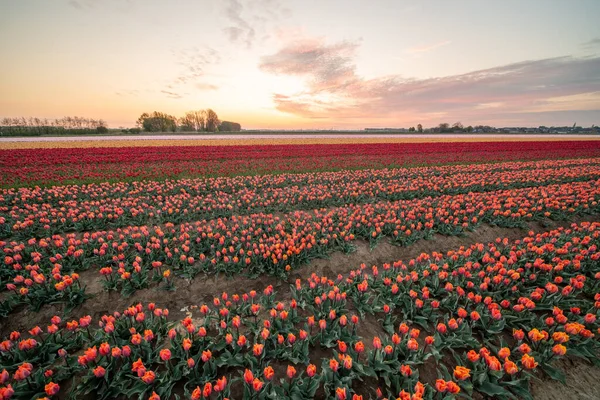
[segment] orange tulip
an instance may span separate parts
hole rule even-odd
[[[246,383],[250,385],[253,383],[254,377],[252,371],[248,369],[246,369],[243,376]]]
[[[347,397],[345,388],[341,388],[337,387],[335,391],[337,400],[346,400]]]
[[[339,368],[339,364],[337,360],[333,359],[330,359],[329,364],[330,369],[334,372],[337,372]]]
[[[507,359],[506,358],[504,365],[504,371],[509,375],[513,375],[517,373],[518,372],[518,368],[516,364],[513,362]]]
[[[295,376],[296,372],[296,370],[293,366],[289,366],[288,364],[286,373],[289,379],[291,379]]]
[[[553,346],[552,350],[555,355],[557,355],[562,356],[566,354],[567,350],[567,349],[564,345],[560,344],[557,344]]]
[[[454,370],[454,376],[456,379],[461,381],[466,379],[470,377],[470,369],[460,366],[456,366]]]
[[[503,360],[510,356],[511,353],[509,348],[505,347],[502,347],[498,352],[498,356]]]
[[[445,381],[442,379],[437,379],[435,382],[435,387],[438,392],[442,393],[446,391],[447,390],[447,386],[446,381]]]
[[[448,381],[447,383],[446,381],[446,389],[449,393],[454,394],[456,394],[460,392],[460,388],[456,383],[452,381]]]
[[[255,378],[252,383],[253,390],[256,392],[259,392],[262,388],[264,384],[262,381],[257,378]]]
[[[267,366],[263,371],[265,379],[268,380],[272,380],[272,379],[274,376],[274,370],[271,366]]]
[[[534,357],[527,355],[529,354],[524,354],[522,357],[521,362],[525,368],[529,369],[533,369],[537,367],[538,363],[535,361]]]
[[[45,385],[45,391],[48,396],[52,396],[56,395],[59,391],[60,390],[60,386],[58,384],[51,382],[49,382],[49,383]]]

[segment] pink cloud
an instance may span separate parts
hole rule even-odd
[[[333,45],[327,45],[320,39],[305,39],[291,43],[272,56],[266,56],[261,59],[260,69],[276,74],[303,76],[310,78],[309,84],[313,90],[335,90],[352,80],[355,76],[355,67],[353,60],[357,44],[348,42],[344,42]]]
[[[299,76],[306,78],[306,91],[286,95],[274,94],[273,101],[278,110],[307,118],[350,119],[382,119],[390,121],[438,121],[445,116],[453,120],[478,120],[523,113],[529,109],[533,112],[543,112],[543,105],[548,99],[600,91],[600,57],[586,58],[563,57],[522,62],[458,75],[427,79],[408,79],[394,75],[372,79],[366,79],[357,75],[355,61],[356,43],[348,42],[328,44],[322,39],[301,39],[289,43],[274,54],[262,57],[260,64],[262,70],[273,74]],[[565,110],[574,110],[565,104]]]

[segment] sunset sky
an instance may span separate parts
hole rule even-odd
[[[178,116],[189,110],[212,107],[222,119],[240,122],[244,128],[340,128],[432,126],[441,122],[503,126],[584,125],[600,124],[600,0],[495,1],[301,0],[0,0],[0,117],[31,116],[54,118],[71,115],[106,119],[110,127],[133,126],[141,112],[162,111]]]

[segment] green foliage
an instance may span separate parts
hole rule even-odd
[[[220,125],[218,130],[221,132],[237,132],[241,131],[241,126],[239,123],[227,121],[222,121]]]
[[[144,113],[139,117],[137,121],[137,125],[142,127],[146,132],[176,132],[177,128],[177,119],[173,116],[165,113],[154,111],[152,114]]]

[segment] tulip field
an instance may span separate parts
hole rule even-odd
[[[123,147],[0,147],[0,395],[0,399],[318,399],[399,399],[403,400],[600,398],[597,384],[600,374],[600,140],[514,142],[359,143],[169,146],[148,144]]]
[[[288,145],[277,142],[267,145],[259,144],[247,145],[229,144],[225,146],[208,145],[198,146],[168,146],[169,140],[151,142],[147,141],[131,142],[129,147],[104,147],[96,148],[87,146],[105,146],[107,142],[45,142],[37,145],[60,145],[52,148],[29,148],[33,143],[0,143],[0,171],[2,178],[0,187],[45,186],[75,183],[139,181],[145,179],[172,179],[194,177],[215,177],[272,173],[302,172],[431,165],[438,164],[534,160],[547,159],[564,159],[600,156],[600,146],[598,140],[562,141],[531,141],[519,142],[509,141],[471,142],[393,143],[366,143],[352,144],[344,143]],[[2,149],[2,144],[9,148],[17,144],[21,147]],[[123,142],[115,141],[112,146],[121,146]],[[74,148],[74,143],[86,147]]]

